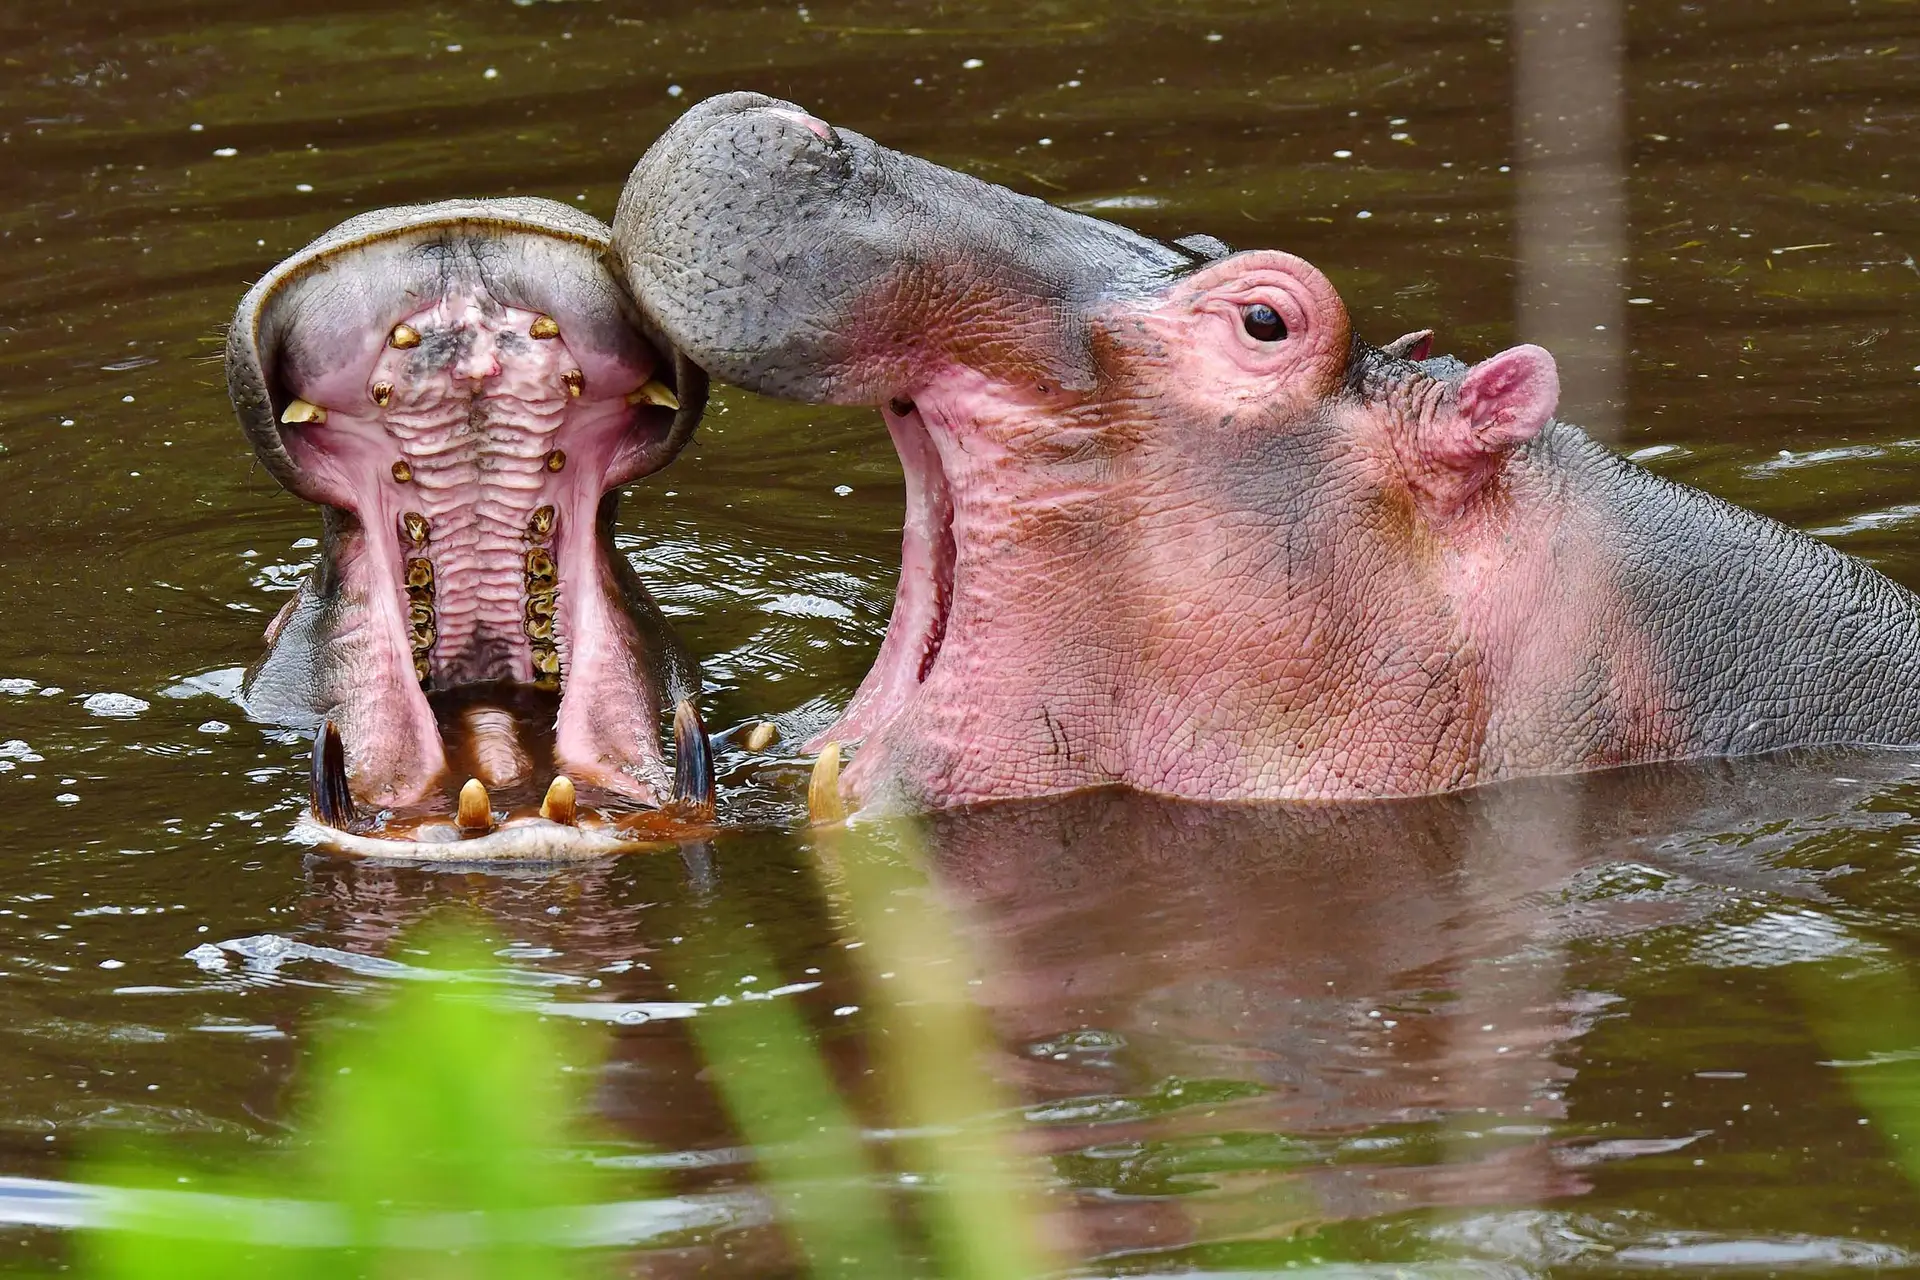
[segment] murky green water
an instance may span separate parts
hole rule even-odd
[[[0,1072],[0,1173],[56,1179],[102,1133],[173,1135],[189,1147],[280,1134],[304,1044],[332,994],[388,982],[372,965],[405,929],[449,904],[490,912],[498,947],[565,1012],[612,1024],[619,1039],[597,1099],[614,1129],[712,1212],[635,1255],[636,1274],[778,1274],[785,1264],[680,1019],[645,1018],[643,1004],[681,1000],[656,961],[722,914],[756,923],[801,1006],[857,1080],[860,988],[793,823],[805,766],[722,777],[735,816],[762,827],[699,849],[550,874],[488,875],[376,868],[308,857],[282,838],[304,799],[305,744],[248,722],[226,696],[309,559],[318,520],[250,464],[214,362],[221,326],[250,280],[351,211],[460,194],[541,193],[608,216],[629,165],[684,105],[727,88],[765,89],[901,148],[1170,237],[1195,231],[1296,250],[1330,272],[1369,339],[1432,325],[1441,347],[1474,357],[1516,339],[1509,15],[1412,3],[964,4],[363,3],[11,2],[0,11]],[[1920,765],[1826,758],[1649,771],[1417,804],[1270,814],[1196,809],[1102,797],[941,821],[930,833],[944,887],[970,923],[1005,1080],[1023,1097],[1027,1140],[1051,1158],[1065,1232],[1096,1272],[1261,1268],[1285,1233],[1314,1228],[1351,1259],[1469,1258],[1484,1270],[1756,1270],[1915,1265],[1920,1203],[1807,1023],[1801,972],[1911,968],[1920,945]],[[1656,468],[1826,536],[1910,584],[1920,583],[1920,266],[1920,7],[1900,0],[1655,4],[1630,13],[1626,424],[1620,444]],[[770,713],[797,739],[849,695],[881,638],[897,560],[898,465],[871,415],[780,406],[723,390],[697,445],[628,500],[623,542],[707,666],[713,724]],[[18,1257],[59,1255],[58,1233],[19,1229]]]

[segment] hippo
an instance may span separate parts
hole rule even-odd
[[[235,410],[261,464],[288,492],[322,507],[319,563],[267,629],[267,652],[246,675],[242,698],[255,717],[313,732],[313,812],[328,843],[352,852],[469,858],[600,853],[699,823],[713,810],[712,749],[693,703],[700,673],[612,540],[620,487],[666,466],[691,436],[706,400],[707,378],[650,330],[603,262],[610,230],[595,219],[552,201],[518,198],[394,208],[353,217],[289,257],[245,293],[228,334],[225,369]],[[675,769],[669,771],[658,739],[664,706],[675,705]]]
[[[771,396],[878,407],[906,474],[902,569],[891,621],[872,669],[818,747],[861,742],[828,798],[872,810],[933,809],[1114,786],[1193,800],[1359,800],[1445,792],[1518,778],[1824,744],[1920,744],[1920,599],[1863,564],[1780,524],[1639,468],[1556,417],[1559,378],[1549,352],[1523,344],[1470,365],[1434,355],[1428,330],[1373,347],[1358,337],[1328,276],[1285,251],[1234,251],[1205,236],[1167,244],[894,151],[778,99],[737,92],[701,102],[668,130],[634,167],[614,219],[611,259],[658,339],[711,376]]]

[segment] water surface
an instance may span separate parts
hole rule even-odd
[[[656,4],[474,0],[438,4],[53,0],[0,10],[0,859],[0,1173],[56,1179],[102,1133],[161,1135],[202,1150],[282,1134],[302,1053],[335,995],[395,981],[376,963],[410,926],[455,904],[487,912],[501,953],[552,1006],[612,1026],[616,1050],[597,1098],[614,1132],[710,1209],[632,1253],[637,1273],[780,1274],[787,1263],[750,1194],[755,1178],[676,1019],[643,1014],[741,981],[821,982],[793,996],[857,1084],[861,986],[796,824],[804,763],[723,776],[742,833],[700,850],[536,875],[431,872],[314,859],[283,838],[304,801],[305,744],[247,720],[230,697],[266,623],[310,563],[319,522],[249,460],[216,364],[223,325],[246,284],[312,236],[365,207],[462,195],[542,194],[608,217],[630,164],[681,109],[714,91],[761,89],[901,148],[1164,237],[1196,232],[1299,252],[1329,272],[1369,340],[1433,326],[1441,348],[1475,359],[1516,340],[1511,18],[1503,7],[1326,3]],[[1814,757],[1644,771],[1403,805],[1296,811],[1207,810],[1105,796],[943,819],[928,834],[936,868],[978,951],[982,992],[1028,1140],[1049,1158],[1059,1212],[1093,1272],[1261,1269],[1286,1234],[1314,1231],[1360,1262],[1460,1257],[1492,1270],[1768,1270],[1911,1265],[1917,1200],[1809,1025],[1798,973],[1908,970],[1920,941],[1920,786],[1910,761]],[[1654,3],[1628,15],[1626,345],[1620,446],[1656,469],[1787,521],[1920,585],[1920,351],[1911,324],[1920,277],[1920,11],[1900,0]],[[693,449],[628,495],[621,542],[707,667],[713,724],[770,714],[794,741],[845,701],[880,641],[898,562],[899,467],[873,414],[777,405],[723,389]],[[754,922],[782,970],[671,983],[662,956],[721,917]],[[60,1254],[60,1234],[23,1228],[8,1238],[22,1260]]]

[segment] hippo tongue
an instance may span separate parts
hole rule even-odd
[[[243,301],[229,340],[229,379],[241,417],[268,468],[293,492],[325,505],[322,565],[270,631],[270,654],[248,679],[249,706],[279,720],[325,715],[341,738],[342,767],[360,801],[382,806],[451,805],[452,784],[468,774],[495,784],[532,784],[528,732],[565,772],[628,800],[658,802],[667,777],[656,739],[663,682],[687,692],[691,665],[675,658],[660,618],[611,542],[616,488],[668,462],[698,421],[705,378],[683,359],[664,367],[598,262],[599,225],[561,206],[522,200],[389,211],[348,222],[264,278]]]

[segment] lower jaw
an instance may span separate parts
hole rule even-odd
[[[343,595],[363,597],[361,624],[340,630],[352,637],[334,665],[342,697],[320,699],[335,710],[316,743],[313,816],[301,826],[304,837],[347,852],[376,856],[454,860],[593,856],[683,837],[712,815],[712,781],[679,789],[657,744],[662,697],[647,674],[665,671],[667,638],[640,625],[648,610],[620,597],[620,578],[605,561],[618,552],[596,540],[574,557],[578,569],[555,584],[561,605],[552,623],[563,670],[535,685],[501,677],[528,669],[526,639],[469,633],[467,653],[488,649],[499,656],[483,664],[448,661],[429,651],[427,680],[418,682],[406,631],[380,625],[379,610],[364,607],[383,588],[363,581],[364,558],[338,576]],[[708,749],[697,713],[688,702],[675,736],[680,757],[703,757]],[[339,769],[329,778],[326,766],[327,732],[338,735]]]
[[[902,462],[906,487],[900,579],[887,631],[873,665],[839,720],[810,744],[816,751],[831,743],[870,743],[876,749],[885,728],[905,715],[953,644],[948,633],[955,601],[958,554],[953,496],[938,449],[915,407],[895,403],[884,415]],[[839,781],[841,795],[859,805],[873,791],[879,767],[871,748],[856,758]]]

